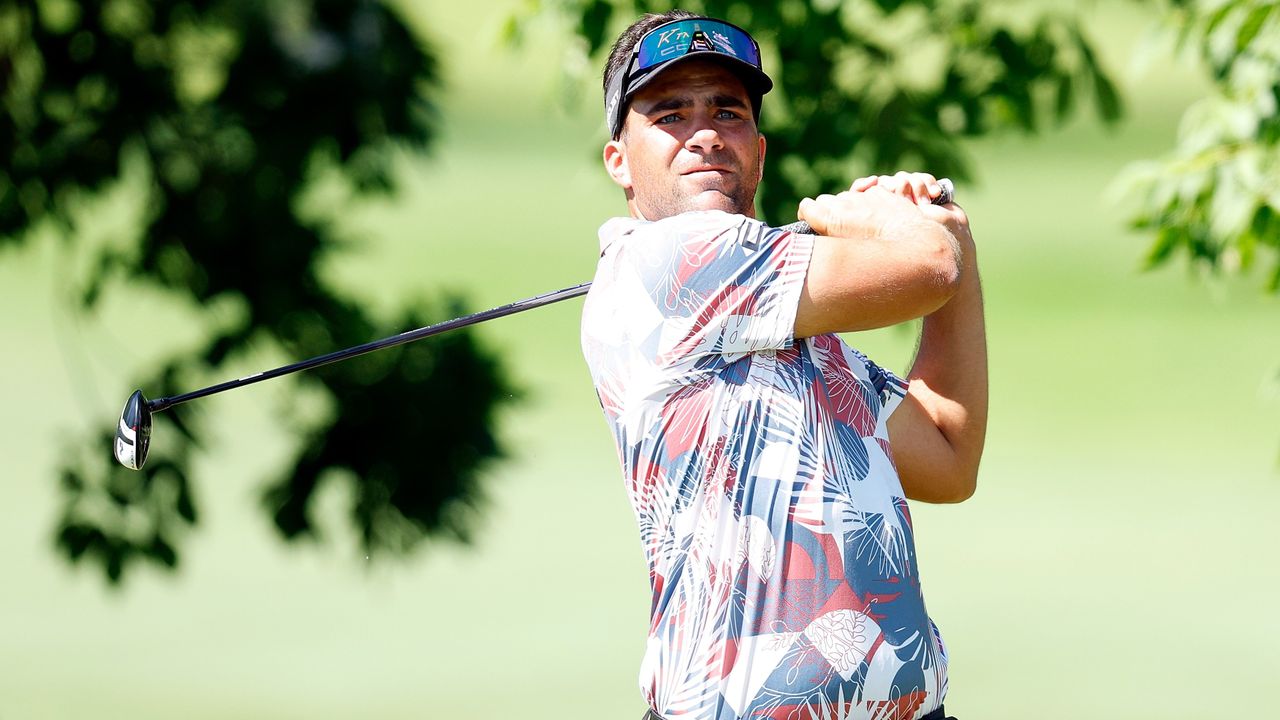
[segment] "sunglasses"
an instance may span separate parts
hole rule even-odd
[[[758,45],[748,33],[740,28],[722,21],[706,19],[687,19],[668,23],[651,30],[641,39],[636,49],[637,65],[632,75],[644,72],[669,60],[685,55],[691,50],[717,52],[729,55],[761,69],[760,51]]]
[[[647,32],[636,45],[631,62],[611,85],[606,106],[612,137],[618,137],[623,121],[624,100],[637,88],[631,86],[650,72],[671,61],[693,52],[710,52],[729,56],[745,63],[763,73],[759,45],[745,30],[726,22],[707,18],[690,18],[666,23]]]

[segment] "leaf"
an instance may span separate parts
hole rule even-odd
[[[608,23],[614,8],[605,0],[592,0],[582,12],[582,33],[587,40],[590,48],[590,52],[594,53],[606,44],[605,33],[608,27]]]
[[[1239,266],[1242,271],[1246,271],[1252,267],[1256,255],[1259,238],[1251,231],[1247,231],[1240,236],[1235,245],[1239,255]]]
[[[1236,53],[1243,53],[1257,36],[1271,13],[1278,6],[1274,2],[1264,2],[1256,7],[1248,14],[1238,32],[1236,39]]]
[[[105,565],[104,570],[109,581],[114,585],[118,585],[122,578],[124,569],[128,555],[128,551],[122,546],[116,545],[108,545],[105,549]]]
[[[80,523],[69,523],[60,530],[57,541],[58,545],[63,549],[71,560],[75,561],[85,554],[90,548],[102,541],[102,534],[96,528],[92,528]]]
[[[1110,79],[1099,69],[1093,73],[1095,96],[1099,112],[1105,122],[1116,122],[1122,115],[1122,107],[1119,95]]]
[[[72,492],[81,492],[85,487],[85,482],[83,477],[78,471],[70,469],[63,469],[59,476],[63,489]]]
[[[151,542],[147,549],[147,554],[152,558],[160,562],[167,567],[172,568],[176,567],[178,562],[177,554],[174,548],[159,535],[153,537]]]
[[[1221,24],[1232,12],[1238,8],[1238,2],[1224,2],[1221,6],[1214,11],[1209,17],[1204,29],[1203,36],[1207,38],[1215,32]],[[1185,23],[1189,30],[1191,23]]]
[[[1056,76],[1055,118],[1060,123],[1067,119],[1073,112],[1075,108],[1075,92],[1074,79],[1066,73]]]
[[[185,477],[180,477],[177,482],[178,488],[178,494],[175,505],[175,508],[181,518],[189,524],[195,525],[198,515],[196,507],[194,503],[189,484]]]
[[[1074,42],[1076,50],[1080,53],[1082,61],[1084,65],[1084,70],[1091,74],[1096,72],[1099,68],[1095,52],[1080,28],[1078,24],[1073,23],[1068,30]]]
[[[1078,25],[1073,24],[1067,29],[1081,58],[1082,64],[1080,70],[1081,76],[1092,83],[1097,110],[1104,121],[1113,123],[1122,116],[1122,104],[1118,93],[1114,85],[1099,62],[1091,45]]]
[[[1259,207],[1253,219],[1251,228],[1253,232],[1262,243],[1280,249],[1280,214],[1270,206],[1264,204]]]
[[[501,42],[509,46],[518,47],[523,43],[523,36],[520,18],[515,13],[505,16],[498,34]]]
[[[1144,268],[1151,269],[1165,263],[1179,246],[1185,244],[1187,235],[1179,226],[1162,226],[1158,232],[1155,241],[1149,250],[1145,259]]]

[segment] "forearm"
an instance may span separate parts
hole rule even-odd
[[[975,489],[977,471],[985,440],[988,410],[988,369],[983,301],[974,242],[963,232],[961,242],[963,267],[958,288],[947,303],[924,318],[919,350],[908,375],[910,386],[907,401],[929,417],[938,430],[938,436],[927,451],[913,454],[916,467],[900,468],[908,495],[931,501],[953,501],[966,499]]]
[[[816,237],[796,319],[796,338],[835,332],[849,332],[885,327],[926,315],[942,307],[956,290],[960,276],[955,240],[942,225],[921,219],[898,223],[867,237]]]

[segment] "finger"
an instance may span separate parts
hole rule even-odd
[[[919,188],[918,188],[914,174],[903,171],[899,171],[892,176],[898,187],[898,193],[913,203],[919,204],[920,200]]]
[[[920,209],[925,218],[944,225],[951,221],[953,217],[949,211],[944,207],[930,204],[929,206],[921,206]]]
[[[868,176],[866,177],[860,177],[853,182],[850,188],[852,191],[861,192],[876,185],[878,178],[875,176]]]
[[[878,184],[878,185],[868,189],[864,194],[873,194],[880,193],[892,197],[899,198],[902,194],[901,188],[892,189],[883,185]]]
[[[808,222],[815,232],[822,235],[827,230],[832,211],[831,207],[836,197],[829,194],[824,194],[814,198],[803,198],[799,205],[797,215],[798,219]]]
[[[917,173],[910,176],[909,183],[912,189],[912,194],[916,203],[921,205],[930,204],[935,196],[930,192],[931,178],[927,175],[921,173]]]
[[[936,177],[929,173],[920,172],[910,173],[910,180],[919,203],[923,204],[927,202],[931,202],[942,194],[942,189],[938,182]]]
[[[901,179],[896,176],[881,175],[877,177],[876,186],[892,193],[901,194],[903,185]]]

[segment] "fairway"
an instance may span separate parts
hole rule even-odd
[[[289,378],[199,401],[209,433],[194,475],[202,520],[185,541],[177,574],[143,570],[112,591],[89,569],[70,569],[53,551],[58,463],[70,437],[115,421],[144,364],[185,343],[219,311],[179,304],[152,289],[115,286],[97,316],[76,320],[68,309],[66,274],[79,271],[70,247],[47,235],[26,246],[0,250],[0,305],[10,340],[0,358],[0,394],[10,406],[0,427],[3,587],[0,596],[0,719],[437,718],[549,720],[640,717],[643,708],[636,680],[650,607],[646,571],[611,442],[579,351],[579,299],[484,324],[476,332],[503,356],[525,395],[501,426],[513,455],[492,470],[474,545],[436,544],[402,561],[367,564],[347,526],[338,485],[322,488],[322,543],[288,546],[277,539],[257,501],[263,479],[277,472],[295,438],[274,417],[303,400]],[[1263,295],[1261,278],[1202,278],[1176,266],[1140,272],[1149,238],[1128,232],[1111,183],[1124,165],[1172,146],[1179,114],[1202,85],[1177,67],[1135,76],[1125,71],[1141,18],[1113,11],[1093,21],[1131,103],[1127,120],[1111,131],[1083,121],[1036,138],[1004,137],[970,145],[980,177],[956,190],[974,225],[985,288],[991,359],[991,426],[976,496],[960,506],[911,506],[927,599],[952,655],[948,710],[964,720],[1262,717],[1253,691],[1273,686],[1280,666],[1279,569],[1267,555],[1280,544],[1274,512],[1280,505],[1280,298]],[[332,214],[353,247],[326,267],[328,278],[385,317],[410,298],[461,297],[472,312],[591,279],[597,253],[596,227],[626,206],[601,169],[602,117],[594,83],[571,112],[562,105],[555,67],[565,42],[543,26],[518,50],[497,44],[503,7],[432,1],[406,10],[439,52],[449,81],[439,137],[430,158],[402,158],[400,196],[335,212],[336,187],[318,188],[307,207]],[[915,343],[910,329],[893,328],[848,339],[882,364],[902,371]],[[97,233],[107,233],[138,212],[125,191],[102,205]],[[264,345],[226,377],[295,361]]]

